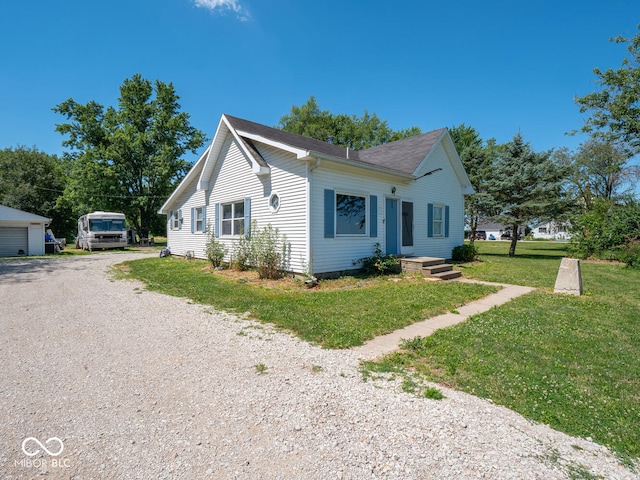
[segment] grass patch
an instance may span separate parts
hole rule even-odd
[[[496,291],[495,287],[477,284],[432,282],[416,277],[379,277],[367,279],[344,278],[334,281],[323,281],[319,290],[308,290],[299,282],[282,282],[283,288],[276,288],[273,284],[255,285],[249,279],[238,282],[210,269],[205,261],[153,257],[124,263],[128,268],[118,274],[139,279],[146,283],[149,289],[176,296],[188,298],[198,303],[213,305],[219,309],[241,314],[248,312],[253,318],[293,332],[301,338],[328,348],[346,348],[358,345],[378,335],[386,334],[420,320],[450,311],[464,304]]]
[[[564,248],[564,244],[535,242],[531,247],[519,244],[518,249],[522,256],[511,259],[507,257],[508,244],[479,242],[481,261],[464,269],[483,279],[545,287],[450,328],[438,330],[431,337],[413,339],[404,343],[402,351],[385,357],[381,362],[385,370],[402,369],[421,375],[427,379],[486,398],[517,411],[526,417],[574,436],[589,437],[627,458],[640,458],[640,298],[638,294],[640,272],[615,264],[582,262],[582,275],[586,295],[579,297],[551,294],[547,289],[552,289]],[[499,245],[505,252],[497,251]]]
[[[553,288],[562,257],[567,256],[566,248],[568,244],[559,242],[518,242],[515,257],[508,257],[509,242],[499,241],[477,241],[473,244],[478,247],[479,253],[477,261],[457,265],[466,277],[487,281],[530,286],[538,288]]]

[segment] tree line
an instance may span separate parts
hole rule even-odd
[[[640,169],[633,161],[640,151],[640,33],[632,38],[615,37],[612,42],[626,44],[629,55],[618,69],[594,70],[598,91],[575,99],[580,112],[590,114],[580,131],[590,136],[575,152],[564,148],[537,153],[518,131],[508,143],[498,144],[494,138],[483,139],[474,127],[463,124],[448,129],[476,193],[466,197],[466,214],[472,241],[480,219],[489,218],[509,226],[516,233],[519,226],[551,220],[570,224],[573,232],[572,248],[577,256],[606,255],[633,263],[634,252],[640,252],[640,210],[634,192]],[[140,236],[164,235],[167,219],[156,213],[192,165],[182,158],[188,152],[195,153],[207,140],[205,134],[191,125],[189,115],[180,110],[179,97],[171,83],[153,82],[136,74],[121,85],[117,107],[106,107],[94,101],[82,105],[71,98],[52,108],[65,119],[54,127],[63,137],[62,144],[66,149],[61,157],[22,146],[0,150],[0,203],[52,218],[52,226],[58,236],[75,236],[75,218],[93,210],[122,211]],[[304,105],[294,107],[279,120],[278,128],[354,149],[364,149],[422,133],[420,127],[394,130],[374,113],[364,112],[361,116],[336,114],[321,109],[312,95]],[[508,254],[515,255],[518,237],[514,234]]]

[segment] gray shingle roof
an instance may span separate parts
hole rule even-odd
[[[396,170],[409,174],[413,174],[423,160],[446,131],[446,128],[437,130],[370,148],[359,152],[359,159],[363,162]]]
[[[414,173],[422,161],[446,131],[445,128],[363,150],[358,151],[339,146],[304,136],[292,133],[228,115],[225,115],[231,126],[238,131],[260,136],[292,147],[353,161],[393,170],[410,175]]]

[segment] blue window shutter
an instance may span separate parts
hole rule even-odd
[[[433,237],[433,204],[429,202],[428,207],[428,237],[431,238]]]
[[[377,197],[376,195],[370,195],[370,237],[377,237],[377,209],[378,211]]]
[[[205,233],[206,233],[207,229],[207,223],[206,210],[206,206],[203,206],[202,209],[202,215],[203,219],[202,224],[202,232]]]
[[[216,203],[214,208],[215,210],[214,237],[219,238],[220,234],[221,224],[221,207],[220,203]]]
[[[335,221],[335,194],[334,190],[330,189],[324,189],[324,238],[332,238],[336,235],[334,233]]]
[[[449,237],[449,207],[450,206],[446,205],[444,211],[445,209],[444,216],[444,229],[445,237]]]
[[[169,222],[169,229],[172,230],[173,230],[174,220],[174,215],[177,213],[173,211],[170,211]]]
[[[192,207],[191,210],[191,233],[194,233],[195,231],[195,208]]]
[[[246,197],[244,201],[244,228],[245,236],[249,237],[251,234],[251,197]]]
[[[183,220],[183,216],[181,208],[177,213],[178,217],[178,230],[181,230],[182,228]]]

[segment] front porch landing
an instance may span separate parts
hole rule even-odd
[[[449,280],[462,276],[461,272],[453,270],[453,265],[445,263],[445,258],[429,257],[407,257],[401,259],[401,267],[403,272],[408,273],[420,273],[424,276],[430,278],[442,280]]]

